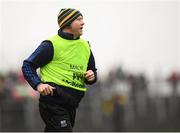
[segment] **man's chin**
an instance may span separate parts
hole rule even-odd
[[[79,33],[79,37],[80,36],[84,33]]]

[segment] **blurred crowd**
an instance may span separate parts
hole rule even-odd
[[[76,120],[75,131],[145,131],[180,131],[180,73],[176,71],[169,72],[169,75],[163,76],[157,73],[151,80],[145,73],[128,72],[120,66],[110,71],[104,78],[99,78],[98,82],[91,86],[87,86],[88,90],[78,109]],[[38,107],[38,100],[39,94],[30,87],[24,79],[21,71],[13,72],[12,71],[5,74],[0,74],[0,131],[43,131],[43,123],[39,116]]]
[[[39,117],[35,115],[38,114],[38,93],[33,90],[27,83],[24,79],[24,78],[21,71],[15,72],[11,71],[5,74],[0,73],[0,131],[33,131],[33,129],[37,127],[38,129],[38,121],[35,120]]]

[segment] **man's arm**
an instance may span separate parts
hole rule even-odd
[[[37,86],[41,83],[41,81],[36,71],[39,67],[41,67],[45,65],[51,61],[53,57],[53,47],[51,42],[49,41],[43,41],[38,47],[28,58],[29,59],[24,60],[22,67],[22,70],[24,77],[26,80],[34,90],[37,90]]]
[[[90,53],[91,51],[90,56],[88,64],[87,71],[85,74],[85,83],[88,84],[92,84],[96,82],[97,80],[97,69],[95,64],[95,60],[92,52],[91,50]]]

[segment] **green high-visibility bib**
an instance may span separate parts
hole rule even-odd
[[[84,75],[87,69],[88,62],[90,54],[90,48],[88,42],[82,39],[72,40],[68,40],[64,39],[58,35],[49,38],[53,45],[54,51],[54,55],[52,61],[46,65],[40,68],[40,72],[41,80],[44,82],[52,82],[57,84],[81,91],[86,91],[84,79]]]

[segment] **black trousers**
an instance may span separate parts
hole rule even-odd
[[[72,129],[74,125],[76,112],[76,109],[74,109],[68,110],[61,106],[57,104],[53,103],[39,102],[39,109],[41,117],[45,124],[45,132],[51,132],[49,131],[55,132],[59,131],[66,132],[72,132]]]

